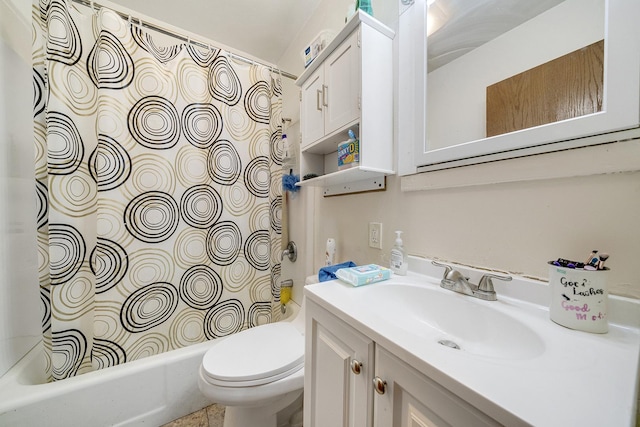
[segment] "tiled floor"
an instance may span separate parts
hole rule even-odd
[[[223,427],[224,414],[225,410],[224,406],[214,404],[210,406],[161,426],[164,427]]]

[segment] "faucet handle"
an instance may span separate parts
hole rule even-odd
[[[505,281],[511,281],[513,277],[509,276],[505,276],[493,274],[484,274],[480,280],[478,286],[478,291],[490,293],[495,293],[493,284],[492,279],[497,279]]]
[[[445,270],[443,274],[443,279],[447,279],[447,278],[452,271],[454,269],[449,265],[445,264],[432,260],[432,264],[436,266],[443,267],[445,268]]]
[[[447,282],[451,283],[460,281],[467,282],[469,281],[469,278],[465,276],[459,271],[455,269],[451,266],[446,264],[440,263],[436,261],[432,261],[433,264],[437,266],[444,267],[445,269],[443,276],[442,282]]]
[[[289,241],[286,248],[281,254],[281,260],[282,262],[286,256],[291,262],[295,262],[297,258],[297,249],[296,245],[293,241]]]

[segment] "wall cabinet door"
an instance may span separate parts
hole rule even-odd
[[[499,426],[497,422],[456,396],[452,393],[416,370],[380,346],[376,346],[376,358],[375,380],[387,382],[375,395],[374,402],[374,427],[426,427],[455,426]]]
[[[301,132],[303,137],[302,146],[307,145],[309,143],[317,140],[324,136],[324,108],[323,104],[324,86],[324,68],[320,67],[316,71],[301,87]]]
[[[308,427],[370,427],[372,423],[372,392],[371,379],[373,374],[374,346],[371,340],[329,314],[321,308],[307,301],[305,365],[304,425]]]
[[[326,107],[325,114],[325,134],[328,134],[359,118],[360,112],[359,104],[360,92],[360,53],[359,44],[360,30],[356,31],[326,59],[324,64],[325,72],[325,96],[324,103]]]
[[[302,145],[305,146],[316,141],[347,124],[359,118],[360,76],[360,55],[358,43],[359,35],[359,29],[346,39],[301,86],[302,97],[301,104]]]

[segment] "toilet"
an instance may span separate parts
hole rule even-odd
[[[223,427],[296,427],[302,425],[302,398],[304,383],[304,301],[299,309],[293,301],[287,304],[288,310],[293,310],[292,314],[283,321],[257,326],[229,336],[214,346],[205,353],[199,370],[198,385],[202,393],[216,403],[226,406]]]

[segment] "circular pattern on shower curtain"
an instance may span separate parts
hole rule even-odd
[[[129,116],[129,130],[134,139],[141,145],[147,148],[162,150],[172,148],[177,143],[180,136],[180,119],[176,108],[171,101],[160,96],[148,96],[139,100],[130,111]]]
[[[200,310],[205,310],[211,308],[220,300],[223,290],[222,281],[219,275],[212,268],[205,265],[197,265],[192,267],[184,273],[180,281],[180,297],[186,304],[193,308]]]
[[[142,332],[161,324],[171,316],[177,307],[178,301],[178,293],[175,287],[171,283],[163,282],[156,282],[139,289],[130,295],[125,301],[122,307],[120,316],[122,326],[128,331],[133,333]]]
[[[91,268],[96,278],[95,289],[95,293],[102,293],[107,291],[118,284],[125,276],[127,272],[129,264],[129,258],[127,252],[121,245],[114,241],[107,239],[98,237],[98,241],[91,255]]]
[[[98,39],[92,49],[87,60],[87,70],[89,75],[95,86],[101,89],[121,89],[126,87],[133,81],[134,75],[134,66],[133,61],[126,49],[117,37],[113,34],[107,31],[101,31]]]
[[[129,154],[125,148],[114,139],[104,134],[98,134],[98,144],[95,150],[91,154],[89,160],[89,169],[92,177],[97,183],[99,191],[107,191],[118,187],[127,181],[131,173],[132,166]]]
[[[68,175],[73,173],[81,164],[84,154],[85,148],[80,134],[74,121],[68,115],[55,111],[47,112],[46,122],[48,139],[47,144],[48,148],[47,153],[48,170],[50,175]]]
[[[189,142],[196,147],[206,149],[210,147],[221,135],[223,126],[221,113],[213,104],[195,103],[187,106],[182,113],[182,127],[184,135]]]
[[[189,226],[196,228],[207,229],[213,226],[218,220],[222,214],[223,208],[222,198],[212,186],[204,185],[196,185],[188,188],[182,196],[180,207],[182,218]]]
[[[179,208],[177,203],[170,194],[159,191],[151,191],[142,194],[130,201],[125,210],[124,215],[124,223],[129,233],[139,240],[146,243],[157,243],[165,241],[170,238],[177,228],[179,219]]]
[[[204,324],[204,332],[207,339],[212,339],[224,337],[232,334],[241,331],[244,325],[245,317],[245,310],[243,305],[239,300],[231,299],[217,305],[206,313]]]
[[[40,295],[44,307],[42,320],[51,376],[54,380],[112,366],[211,339],[220,338],[272,320],[278,306],[281,203],[281,89],[266,67],[239,61],[218,48],[182,43],[163,47],[144,30],[102,7],[95,17],[82,14],[81,8],[67,8],[64,0],[41,0],[34,12],[34,126]]]

